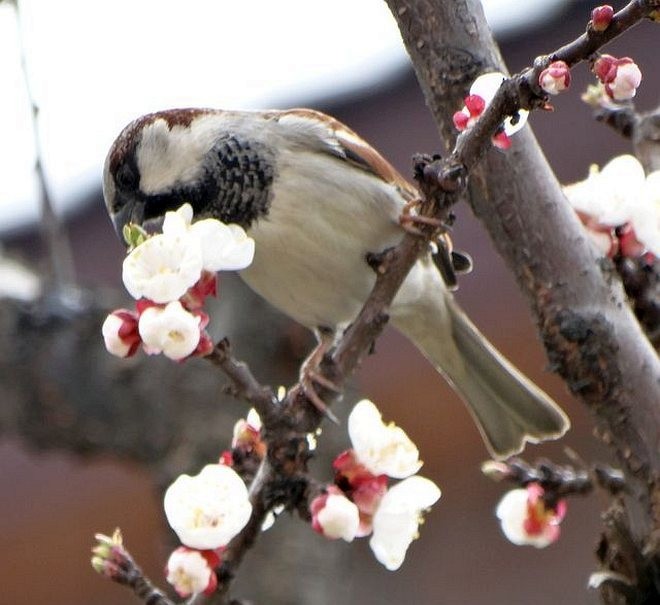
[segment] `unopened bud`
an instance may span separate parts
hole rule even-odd
[[[569,66],[563,61],[555,61],[542,71],[539,77],[539,84],[544,91],[549,94],[555,95],[567,89],[570,85],[571,77]]]
[[[614,14],[614,10],[612,6],[608,5],[603,5],[598,7],[597,7],[592,11],[591,20],[591,24],[594,31],[600,32],[604,31],[608,28]]]

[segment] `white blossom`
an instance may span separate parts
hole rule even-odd
[[[484,99],[487,108],[492,101],[502,83],[506,79],[505,75],[499,72],[490,72],[481,75],[475,79],[470,89],[470,95],[477,95]],[[527,121],[528,117],[528,111],[522,109],[518,111],[519,120],[514,124],[510,117],[505,119],[504,124],[504,131],[509,137],[523,128]]]
[[[637,89],[641,82],[642,74],[638,66],[633,61],[619,65],[616,69],[616,74],[613,80],[606,85],[607,91],[614,100],[621,101],[629,100],[635,97]]]
[[[336,488],[335,488],[327,494],[320,495],[311,505],[313,516],[313,527],[327,538],[332,539],[342,539],[350,543],[356,537],[360,522],[359,508]]]
[[[391,571],[398,569],[404,561],[407,550],[413,540],[418,537],[419,524],[422,520],[422,512],[430,507],[440,498],[441,492],[435,483],[428,479],[418,476],[412,476],[391,487],[383,497],[373,517],[373,533],[369,544],[377,560]]]
[[[144,345],[145,351],[149,354],[155,354],[162,353],[169,358],[175,360],[183,359],[193,353],[197,347],[201,338],[200,323],[200,318],[185,310],[179,301],[169,302],[165,307],[149,307],[142,312],[138,325],[139,333]]]
[[[171,553],[166,566],[166,579],[174,588],[178,595],[184,598],[208,591],[217,584],[217,579],[207,559],[197,550],[192,550],[185,547],[179,547]]]
[[[500,521],[502,530],[508,540],[517,545],[529,545],[539,548],[544,548],[557,540],[560,532],[559,525],[565,513],[565,501],[560,501],[556,510],[546,508],[541,497],[543,491],[537,484],[531,484],[525,488],[511,490],[504,495],[497,507],[496,514]]]
[[[242,479],[231,467],[219,464],[208,464],[196,476],[180,475],[165,492],[164,507],[168,522],[183,544],[192,548],[207,549],[214,549],[225,545],[242,530],[250,518],[252,510],[247,489]]]
[[[370,401],[365,399],[356,404],[349,416],[348,423],[349,436],[357,459],[367,470],[375,475],[385,474],[394,478],[404,478],[415,474],[421,467],[423,463],[419,460],[419,453],[417,448],[404,431],[393,423],[384,424],[380,413],[376,406]]]
[[[638,204],[633,208],[631,220],[635,235],[638,241],[644,245],[646,249],[657,257],[660,257],[660,171],[655,171],[647,176],[643,186],[641,198]]]
[[[636,158],[631,155],[621,155],[612,159],[600,171],[593,165],[586,180],[564,187],[564,192],[569,201],[574,208],[595,218],[600,224],[612,226],[622,225],[631,219],[636,205],[640,202],[645,180],[644,169]]]
[[[251,265],[254,254],[254,240],[247,236],[243,228],[235,224],[225,224],[215,219],[203,219],[192,223],[193,211],[189,204],[185,204],[175,212],[167,212],[163,224],[163,234],[177,236],[188,234],[192,236],[201,248],[203,267],[206,271],[239,270]]]
[[[200,245],[188,234],[159,234],[149,238],[139,245],[124,259],[122,278],[127,291],[137,300],[143,297],[158,303],[166,303],[177,300],[200,279],[203,267],[203,259]]]
[[[132,354],[135,350],[140,339],[137,328],[138,328],[137,318],[130,311],[124,310],[118,310],[109,314],[106,318],[102,326],[102,334],[106,348],[113,355],[124,358]]]

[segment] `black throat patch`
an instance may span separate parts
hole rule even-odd
[[[236,223],[247,229],[256,220],[267,214],[271,199],[275,159],[272,151],[258,143],[244,139],[236,135],[228,133],[219,140],[205,157],[202,175],[192,184],[182,184],[169,193],[144,196],[143,201],[145,206],[144,219],[160,217],[168,210],[175,210],[185,203],[191,203],[196,218],[212,217],[227,223]]]

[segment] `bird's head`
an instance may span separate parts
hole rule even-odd
[[[157,226],[167,211],[175,210],[185,203],[192,204],[196,216],[213,215],[218,193],[218,189],[212,163],[212,151],[217,144],[223,112],[205,109],[175,109],[145,115],[126,126],[111,147],[104,166],[103,189],[107,210],[120,237],[124,226],[131,221],[146,227]]]

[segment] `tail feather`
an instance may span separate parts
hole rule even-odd
[[[451,320],[453,341],[461,355],[464,366],[453,376],[448,377],[459,393],[466,401],[484,437],[497,457],[505,457],[521,451],[526,441],[535,443],[560,437],[567,431],[570,425],[568,418],[558,405],[544,392],[522,374],[491,345],[452,300],[447,306]]]
[[[394,324],[409,337],[453,387],[466,403],[479,429],[490,452],[494,457],[502,459],[521,451],[527,441],[534,443],[558,438],[568,430],[570,423],[564,412],[550,397],[523,375],[492,346],[465,315],[451,297],[439,291],[434,301],[427,299],[408,308],[409,312],[400,313],[393,317]]]

